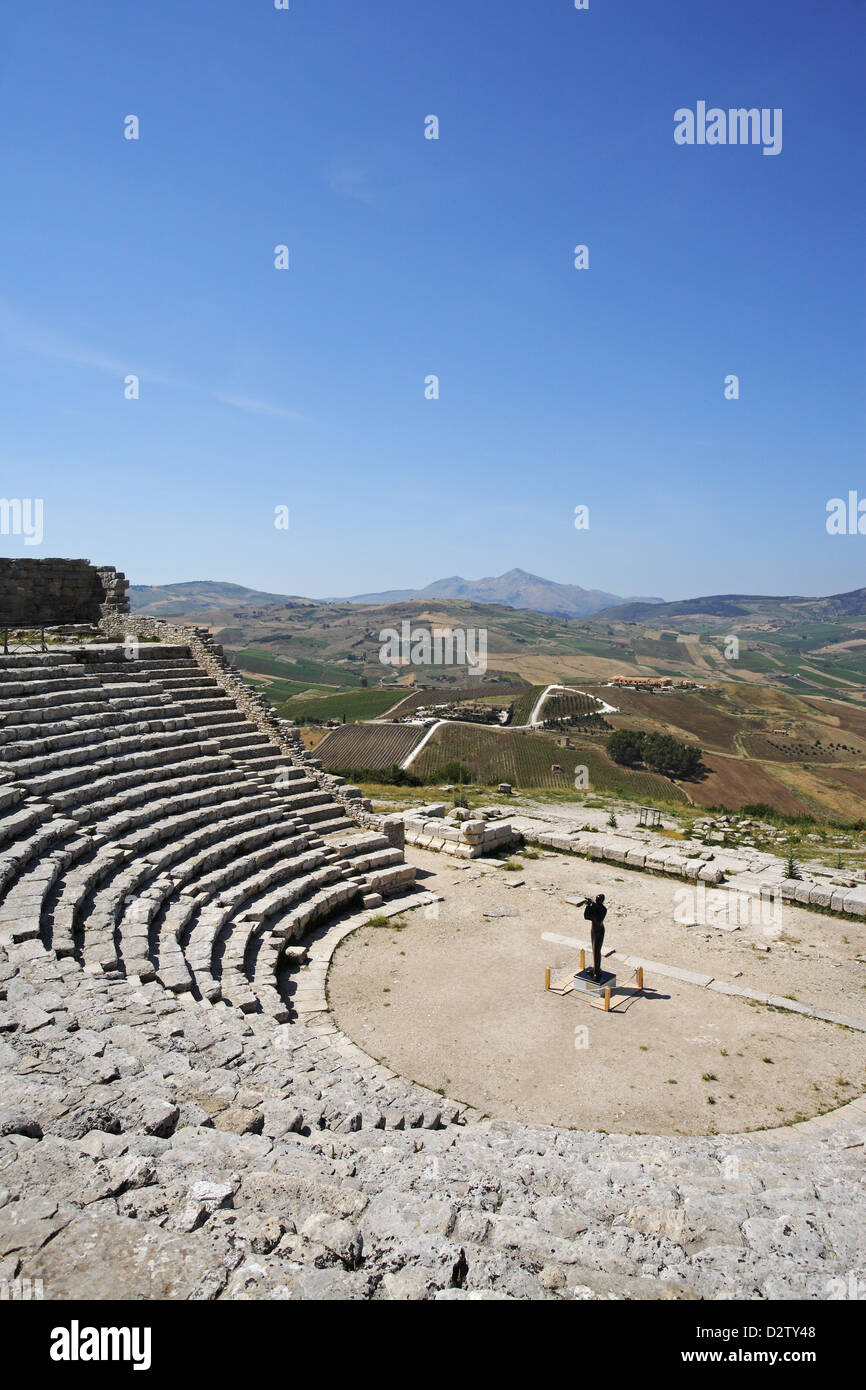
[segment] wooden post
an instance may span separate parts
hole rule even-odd
[[[643,990],[643,967],[639,967],[637,970],[637,983],[638,989]]]
[[[609,986],[605,988],[604,997],[604,1011],[610,1012],[611,990]]]
[[[582,973],[585,969],[585,949],[581,949],[580,954],[580,970]]]
[[[545,969],[545,990],[550,990],[550,985],[551,971],[549,967]]]

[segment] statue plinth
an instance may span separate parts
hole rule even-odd
[[[591,969],[587,969],[574,975],[573,982],[573,987],[575,991],[602,996],[606,988],[613,990],[616,986],[616,977],[614,973],[600,971],[600,979],[596,979]]]

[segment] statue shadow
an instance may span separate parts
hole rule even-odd
[[[629,986],[619,986],[611,993],[611,1005],[610,1012],[624,1014],[632,1007],[637,1000],[643,1000],[649,1002],[662,1002],[669,1001],[672,996],[646,987],[642,989]]]

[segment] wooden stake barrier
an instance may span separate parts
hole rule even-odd
[[[545,991],[551,991],[561,995],[573,992],[573,983],[571,978],[567,976],[557,981],[552,981],[552,972],[550,967],[545,967]],[[608,1012],[615,1011],[612,1001],[612,991],[610,986],[605,986],[603,993],[603,997],[588,1001],[592,1007]],[[644,972],[643,967],[636,967],[634,977],[639,993],[644,991]],[[585,970],[585,951],[581,949],[581,970]]]

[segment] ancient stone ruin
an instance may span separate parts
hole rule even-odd
[[[40,1281],[46,1298],[712,1298],[826,1298],[829,1280],[844,1278],[863,1250],[862,1145],[856,1115],[806,1132],[682,1138],[562,1131],[492,1119],[395,1075],[339,1031],[328,1008],[327,969],[336,943],[361,923],[432,903],[403,859],[401,819],[377,817],[355,788],[323,773],[260,694],[239,681],[205,631],[126,615],[123,576],[76,561],[21,562],[0,566],[4,610],[15,624],[101,622],[102,640],[8,653],[0,665],[0,1279]],[[486,829],[453,825],[454,843],[472,845]]]
[[[128,611],[127,579],[112,567],[93,567],[89,561],[48,558],[0,559],[0,626],[15,625],[37,628],[45,626],[98,623],[104,613],[124,613]]]
[[[474,858],[505,852],[521,843],[521,836],[514,832],[510,823],[502,817],[495,807],[473,814],[458,807],[449,810],[444,803],[434,803],[405,813],[403,819],[405,840],[420,847],[440,851],[464,858]]]

